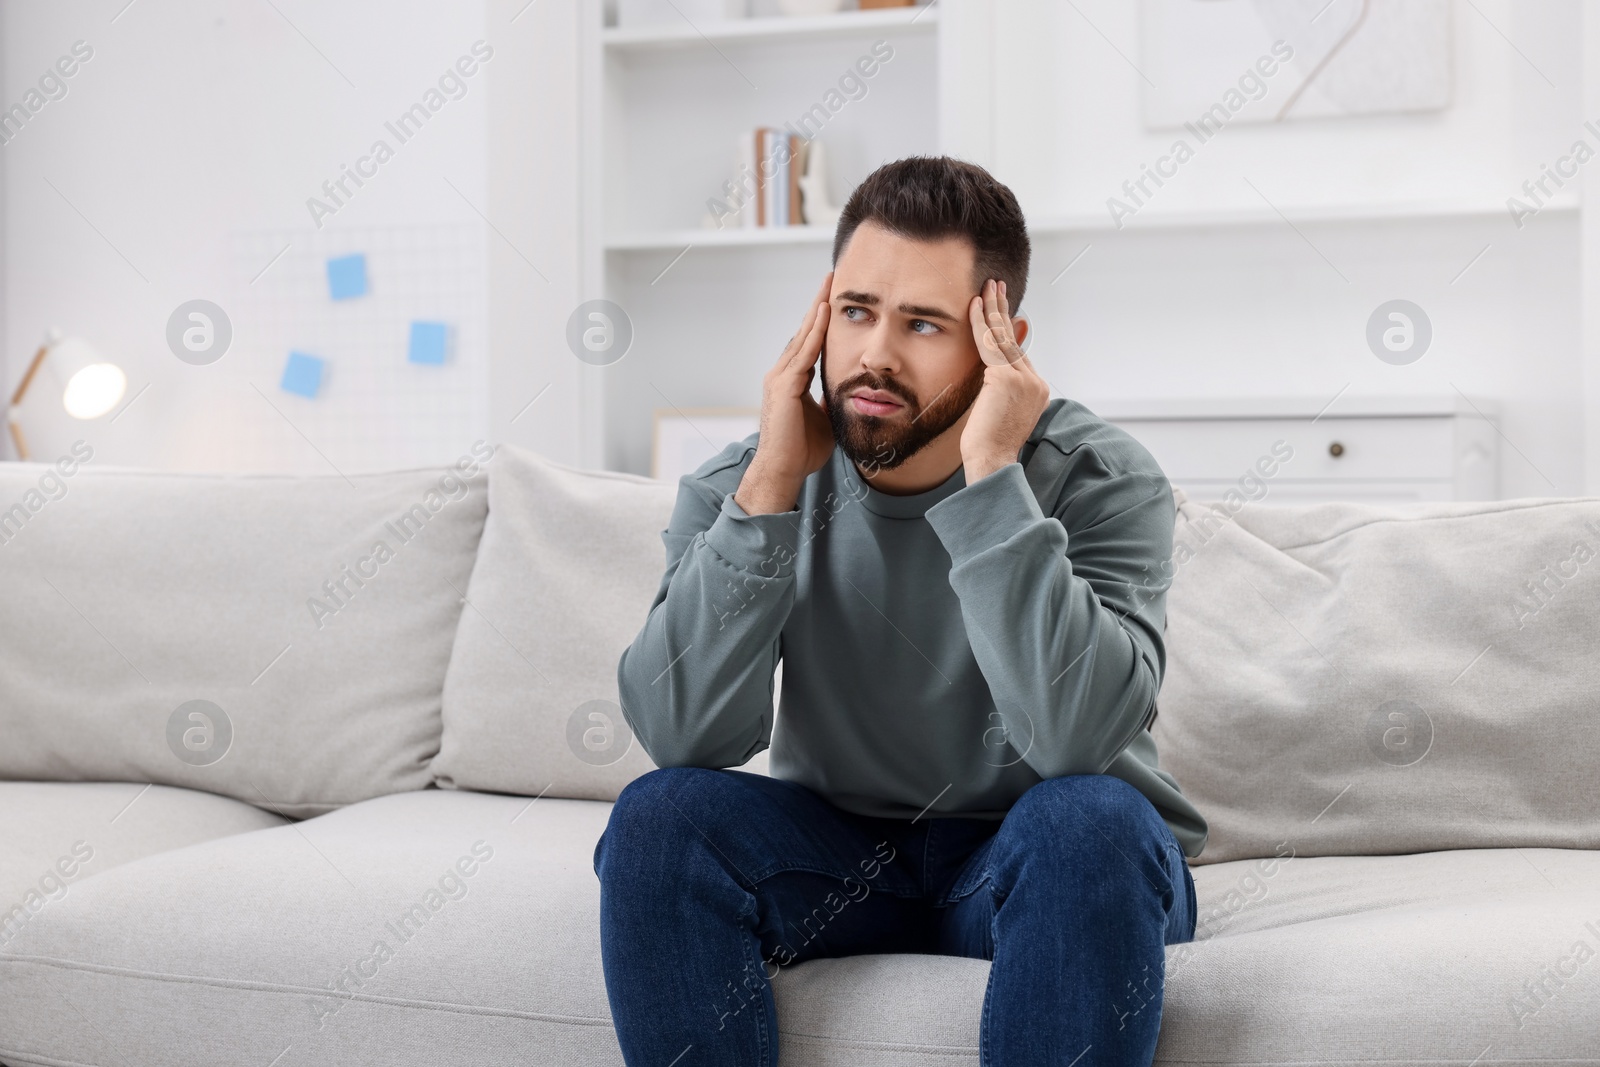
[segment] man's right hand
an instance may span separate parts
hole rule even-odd
[[[735,493],[735,502],[749,515],[791,511],[795,506],[806,478],[826,464],[835,446],[831,423],[824,408],[811,395],[811,386],[831,315],[829,300],[833,275],[831,271],[824,279],[816,299],[775,365],[765,374],[757,450]]]

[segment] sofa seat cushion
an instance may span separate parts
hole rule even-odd
[[[0,953],[0,1059],[10,1063],[210,1064],[217,1063],[428,1065],[458,1061],[620,1065],[600,967],[593,848],[611,810],[608,803],[431,790],[378,798],[305,822],[148,857],[87,880]],[[1186,957],[1169,947],[1166,1018],[1157,1063],[1466,1063],[1489,1045],[1496,1063],[1594,1062],[1600,964],[1583,964],[1519,1030],[1506,1002],[1571,954],[1575,941],[1600,942],[1593,855],[1528,849],[1523,875],[1512,852],[1373,857],[1362,862],[1295,858],[1239,888],[1252,860],[1196,871],[1202,916],[1239,891],[1258,897]],[[977,1065],[978,1026],[989,964],[939,956],[871,955],[786,968],[776,981],[785,1065]]]
[[[591,857],[611,804],[429,789],[365,801],[310,820],[134,861],[84,883],[38,918],[0,954],[0,1060],[10,1065],[40,1063],[206,1065],[221,1063],[386,1065],[530,1061],[569,1064],[622,1062],[608,1018],[598,951],[598,888]]]
[[[1600,1064],[1600,851],[1550,848],[1474,849],[1380,856],[1294,856],[1286,846],[1275,859],[1233,861],[1193,868],[1199,909],[1195,942],[1169,948],[1166,978],[1168,1017],[1156,1063],[1310,1063],[1410,1065],[1483,1062],[1523,1065]]]
[[[1384,856],[1295,856],[1287,845],[1278,857],[1191,867],[1199,903],[1195,941],[1260,932],[1351,915],[1406,908],[1440,906],[1486,898],[1519,899],[1532,893],[1600,893],[1600,851],[1556,848],[1470,849]]]
[[[233,799],[187,789],[131,783],[77,783],[0,781],[0,952],[37,916],[72,895],[84,880],[139,858],[217,838],[284,824],[283,818]]]

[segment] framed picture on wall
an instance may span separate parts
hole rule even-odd
[[[707,407],[703,408],[659,408],[654,411],[652,477],[673,482],[692,472],[730,443],[742,440],[759,429],[759,409],[752,407]]]
[[[1145,126],[1150,129],[1184,129],[1192,136],[1191,152],[1230,122],[1275,122],[1336,116],[1435,111],[1450,106],[1454,89],[1451,0],[1197,0],[1140,0],[1141,67],[1150,73],[1143,86]]]

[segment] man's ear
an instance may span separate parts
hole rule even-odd
[[[1016,341],[1019,347],[1024,347],[1031,325],[1027,318],[1022,318],[1013,318],[1012,323]]]

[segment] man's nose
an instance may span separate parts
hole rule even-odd
[[[898,373],[900,369],[900,358],[887,334],[887,325],[881,324],[870,332],[860,358],[861,363],[864,368],[881,377]]]

